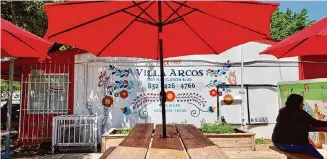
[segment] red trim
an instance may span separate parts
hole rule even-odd
[[[21,77],[19,76],[14,76],[13,79],[13,81],[20,82],[21,81]],[[1,79],[6,80],[10,79],[9,78],[8,75],[1,75]]]
[[[304,66],[302,62],[302,57],[300,56],[299,55],[298,60],[300,63],[298,64],[299,76],[299,80],[304,80],[304,71],[303,70]]]
[[[63,62],[68,62],[62,60],[62,56],[64,58],[70,54],[76,55],[79,54],[87,53],[88,52],[78,49],[71,49],[73,50],[68,50],[56,52],[49,53],[49,55],[51,59],[48,59],[44,61],[41,62],[44,63],[58,63],[58,61]],[[15,71],[14,72],[14,76],[21,76],[22,72],[22,68],[28,66],[26,65],[32,64],[39,63],[37,58],[19,58],[14,61],[14,67]],[[6,74],[8,77],[9,69],[10,62],[8,61],[4,62],[1,62],[1,79],[3,79],[2,77],[6,78],[5,76]],[[71,59],[67,61],[73,61],[74,64],[74,61],[75,60]]]
[[[324,68],[327,68],[327,55],[312,55],[310,56],[305,56],[299,57],[299,61],[310,61],[307,63],[299,63],[299,79],[301,80],[308,79],[323,78],[327,78],[327,69]],[[309,63],[311,62],[325,62],[323,63]]]

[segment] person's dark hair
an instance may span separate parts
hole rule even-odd
[[[285,103],[287,108],[291,108],[294,109],[299,108],[297,109],[301,108],[299,107],[300,105],[304,100],[302,96],[297,94],[291,94],[287,99],[286,103]]]

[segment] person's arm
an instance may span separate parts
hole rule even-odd
[[[310,126],[315,127],[327,127],[327,121],[324,121],[318,120],[312,117],[312,116],[305,112],[304,115],[305,113],[305,118],[308,122],[310,125]]]

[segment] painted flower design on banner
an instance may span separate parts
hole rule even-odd
[[[216,108],[216,106],[211,106],[209,107],[208,108],[208,112],[213,113],[215,112]]]
[[[107,93],[110,95],[114,95],[115,97],[118,96],[118,94],[115,93],[119,93],[119,95],[119,96],[124,99],[129,96],[127,95],[130,94],[132,93],[130,92],[133,87],[134,89],[134,81],[130,80],[131,81],[125,80],[120,80],[109,84],[109,86],[107,86]],[[123,91],[124,95],[122,97],[122,93]],[[126,93],[127,91],[127,94]]]
[[[105,71],[101,72],[101,73],[98,79],[99,79],[98,86],[99,87],[101,87],[107,85],[109,81],[110,77],[108,76],[106,71]]]
[[[224,102],[226,105],[230,105],[233,104],[234,100],[233,96],[229,94],[228,94],[224,96]]]
[[[133,72],[131,68],[125,69],[126,70],[122,69],[119,69],[116,67],[112,65],[109,65],[108,70],[109,71],[110,71],[112,75],[122,78],[123,77],[128,77],[129,75],[133,75]]]
[[[224,65],[222,68],[216,70],[212,69],[209,69],[207,70],[207,74],[211,77],[219,77],[227,75],[227,74],[230,70],[231,66],[229,59]]]
[[[226,82],[225,82],[218,80],[211,80],[210,79],[209,84],[208,84],[204,87],[210,88],[214,87],[214,88],[218,86],[218,85],[222,85],[219,87],[221,88],[223,92],[227,92],[229,89],[229,87]]]
[[[174,92],[172,91],[167,91],[166,94],[166,101],[169,102],[173,102],[175,100],[176,96]]]
[[[99,76],[98,87],[103,87],[104,89],[104,95],[105,95],[102,101],[103,106],[107,107],[111,107],[113,104],[113,98],[120,98],[124,99],[128,98],[131,93],[131,91],[134,87],[134,81],[130,80],[122,79],[134,74],[131,68],[125,69],[120,69],[110,64],[107,70],[109,71],[102,71]],[[116,77],[120,78],[120,80],[112,81],[109,80],[113,78],[111,77]]]
[[[213,97],[217,96],[218,93],[216,89],[211,89],[210,91],[210,95]]]
[[[185,103],[190,104],[188,105],[193,106],[194,109],[190,112],[193,117],[197,117],[199,116],[201,112],[209,112],[208,108],[204,108],[206,103],[205,99],[199,94],[197,93],[181,93],[175,94],[175,92],[171,91],[167,91],[166,94],[166,98],[167,102]],[[160,94],[158,93],[142,93],[144,94],[139,94],[133,101],[131,106],[133,107],[133,111],[132,115],[138,113],[141,118],[147,118],[148,116],[148,111],[144,108],[153,103],[160,103]],[[211,108],[211,112],[215,110],[215,108]]]
[[[124,107],[120,109],[122,110],[121,111],[124,113],[122,114],[129,115],[131,114],[131,109],[128,107]]]
[[[231,64],[229,60],[224,64],[225,65],[221,68],[215,69],[208,69],[207,72],[208,76],[211,77],[211,78],[208,83],[205,87],[211,89],[209,93],[212,97],[216,97],[217,95],[221,96],[223,92],[224,93],[227,94],[232,91],[231,90],[228,85],[237,85],[236,74],[235,76],[235,71],[231,72]],[[214,91],[213,93],[212,89],[217,87],[220,84],[219,91],[223,91],[221,92],[216,92],[214,95]]]
[[[102,100],[102,105],[106,107],[111,107],[112,106],[114,102],[112,97],[110,96],[105,96]]]
[[[121,92],[119,93],[121,98],[124,99],[128,97],[128,91],[126,90],[121,90],[123,91],[119,91]]]

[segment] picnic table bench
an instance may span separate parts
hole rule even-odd
[[[278,150],[276,147],[272,146],[269,147],[269,148],[282,154],[286,155],[288,159],[315,159],[314,157],[307,155],[296,153],[291,153]],[[312,126],[311,131],[316,132],[327,132],[327,127],[313,127]]]
[[[101,159],[143,159],[147,158],[152,159],[152,158],[159,159],[188,159],[186,158],[195,159],[227,159],[228,157],[222,150],[209,139],[199,130],[193,125],[187,124],[179,124],[177,125],[167,124],[166,128],[167,134],[167,138],[162,138],[162,125],[160,124],[156,125],[154,133],[153,134],[154,124],[136,124],[128,136],[116,147],[107,149],[101,157]]]

